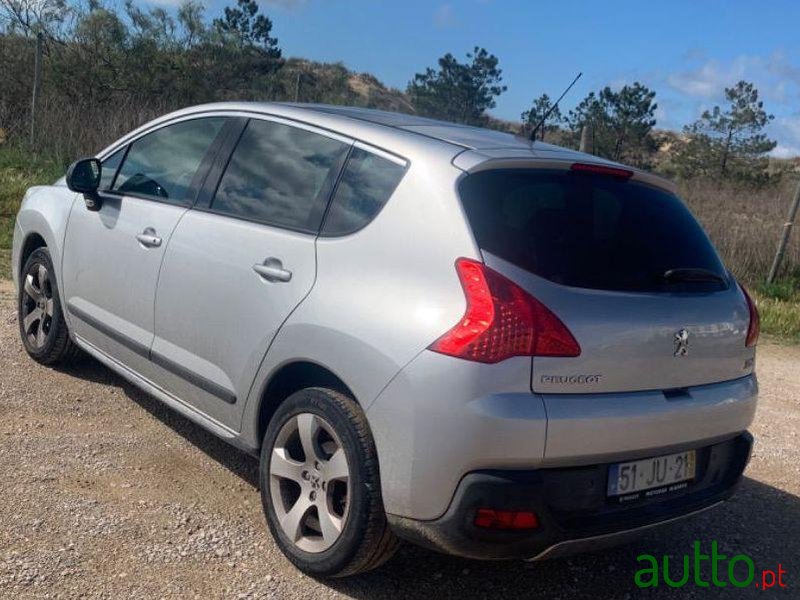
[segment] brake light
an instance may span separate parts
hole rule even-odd
[[[624,179],[628,179],[634,175],[633,171],[621,168],[607,166],[598,164],[586,163],[575,163],[570,166],[572,171],[591,173],[611,176]]]
[[[464,315],[458,323],[429,347],[433,351],[463,359],[486,363],[496,363],[514,356],[547,356],[574,357],[580,354],[580,347],[571,333],[555,314],[516,284],[480,262],[460,257],[456,262],[456,269],[466,297],[467,308]]]
[[[474,521],[474,525],[481,528],[521,530],[538,528],[539,522],[536,513],[529,511],[500,511],[488,508],[478,508]]]
[[[746,347],[751,347],[756,345],[760,334],[760,316],[757,307],[755,303],[746,289],[740,282],[739,286],[745,297],[747,302],[749,313],[749,321],[746,339]]]

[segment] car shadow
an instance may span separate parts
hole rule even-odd
[[[258,487],[258,460],[232,446],[132,384],[96,360],[88,356],[82,356],[79,360],[68,365],[56,367],[62,372],[69,375],[101,384],[114,386],[121,390],[125,396],[218,463],[254,487]]]
[[[357,578],[324,582],[339,592],[358,598],[373,598],[377,596],[398,594],[406,598],[523,598],[631,598],[643,593],[634,582],[634,574],[648,563],[637,563],[637,556],[648,553],[661,561],[665,555],[669,555],[673,579],[681,577],[680,565],[684,555],[692,556],[693,541],[699,541],[704,552],[710,551],[712,541],[717,541],[720,552],[730,557],[743,553],[754,561],[755,577],[751,585],[743,589],[733,589],[737,597],[761,597],[763,590],[756,586],[761,580],[763,570],[777,571],[779,563],[784,570],[783,582],[789,586],[784,592],[797,587],[797,576],[800,565],[800,498],[745,476],[737,493],[729,502],[699,515],[651,530],[639,540],[629,545],[594,553],[533,563],[517,561],[501,562],[472,561],[441,555],[408,545],[403,546],[395,558],[379,569]],[[659,587],[646,590],[648,597],[681,597],[699,592],[705,596],[731,592],[733,586],[701,588],[691,581],[682,589],[669,588],[661,578]],[[709,581],[710,571],[707,561],[702,570],[701,581]],[[737,567],[735,577],[743,579],[747,576]],[[724,570],[719,579],[727,580]]]
[[[646,590],[648,597],[681,597],[701,593],[705,596],[734,591],[737,597],[761,597],[764,591],[755,585],[761,582],[762,570],[777,571],[779,563],[784,571],[785,593],[798,586],[797,577],[800,566],[800,497],[745,476],[735,496],[723,505],[698,515],[650,530],[639,540],[629,545],[594,553],[533,563],[518,561],[486,562],[451,557],[406,544],[402,546],[395,557],[377,570],[349,579],[319,581],[331,589],[356,598],[394,597],[434,599],[455,597],[484,598],[540,597],[553,598],[633,598],[641,593],[634,581],[634,574],[645,565],[636,561],[638,555],[649,554],[660,560],[666,555],[674,567],[673,578],[681,575],[680,565],[684,555],[692,556],[692,543],[697,540],[706,554],[715,540],[720,551],[729,557],[741,554],[751,557],[755,566],[755,577],[749,588],[700,587],[691,581],[679,590],[666,586],[662,579],[659,587]],[[134,402],[208,456],[252,486],[258,488],[258,463],[256,459],[234,448],[140,390],[94,360],[88,358],[75,365],[61,368],[65,373],[119,388]],[[706,562],[702,577],[707,582],[710,572]]]

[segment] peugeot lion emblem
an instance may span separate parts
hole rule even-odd
[[[674,356],[678,357],[681,356],[685,356],[688,354],[689,346],[689,333],[686,329],[682,329],[676,333],[674,337],[674,343],[675,347]]]

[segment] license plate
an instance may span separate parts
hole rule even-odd
[[[679,489],[689,484],[683,483],[694,479],[696,467],[696,454],[694,449],[683,452],[635,461],[614,464],[609,467],[609,475],[607,492],[608,496],[621,496],[656,489],[667,491],[674,489]]]

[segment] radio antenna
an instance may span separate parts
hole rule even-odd
[[[535,141],[537,133],[544,125],[547,119],[553,111],[557,108],[559,103],[581,77],[583,72],[579,72],[570,84],[537,124],[532,131],[529,138],[531,141]]]

